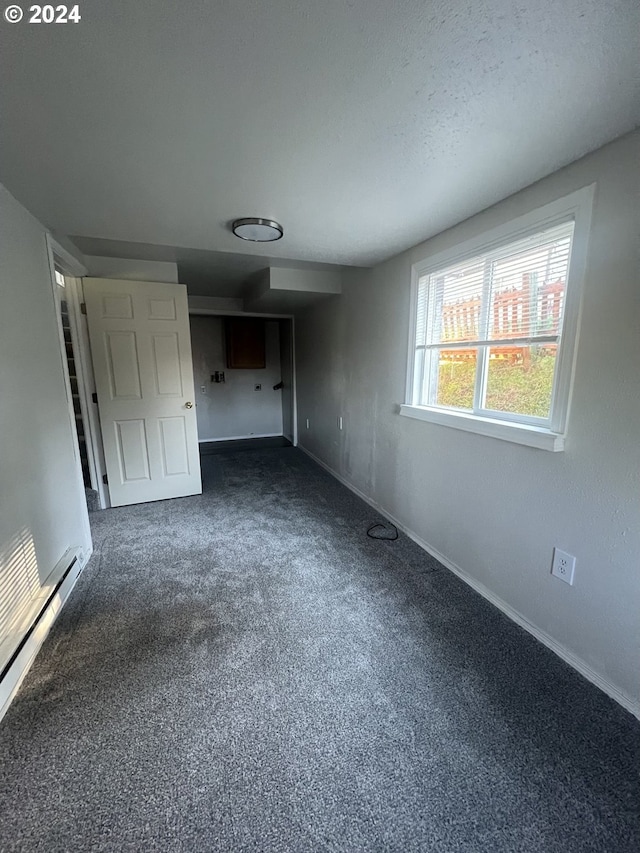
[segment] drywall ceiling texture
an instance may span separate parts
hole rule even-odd
[[[81,5],[82,21],[74,25],[3,25],[0,69],[4,83],[0,93],[2,181],[44,223],[68,235],[367,266],[439,232],[637,126],[640,121],[637,84],[637,34],[640,24],[638,0],[529,0],[525,3],[457,0],[351,0],[346,4],[293,0],[181,3],[170,0],[87,0]],[[272,244],[241,243],[228,229],[230,219],[253,215],[272,217],[284,224],[285,238]]]
[[[343,296],[299,317],[296,329],[300,443],[437,551],[527,620],[603,682],[610,693],[640,715],[640,566],[640,445],[637,438],[640,419],[640,336],[640,274],[638,254],[640,132],[629,135],[437,237],[365,273],[354,273],[343,282]],[[552,453],[399,416],[398,404],[404,401],[412,264],[593,182],[597,182],[572,404],[565,452]],[[549,574],[554,545],[578,557],[574,587],[561,584]],[[344,417],[344,431],[337,431],[336,416]],[[304,430],[305,419],[310,418],[311,430]]]

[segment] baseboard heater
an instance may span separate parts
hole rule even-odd
[[[79,575],[81,568],[76,554],[62,574],[8,660],[0,672],[0,720],[4,714],[44,640],[56,617]],[[60,595],[62,588],[75,571],[75,575],[60,603],[60,607],[55,613],[51,613],[50,609],[56,597]],[[29,651],[29,655],[17,672],[12,672],[25,650]],[[39,631],[43,635],[37,637]],[[29,649],[30,644],[33,648]]]

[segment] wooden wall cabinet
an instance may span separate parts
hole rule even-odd
[[[265,321],[258,318],[234,318],[226,318],[225,325],[225,332],[227,368],[232,369],[258,369],[266,367],[265,331]]]

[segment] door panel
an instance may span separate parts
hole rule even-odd
[[[174,299],[150,299],[148,302],[148,318],[152,320],[176,320],[176,305]]]
[[[111,396],[112,400],[138,399],[142,397],[136,341],[136,336],[134,332],[105,332],[105,345],[107,353],[107,366]]]
[[[111,503],[115,506],[202,493],[195,409],[191,350],[186,289],[183,285],[85,278],[84,288],[90,342],[93,359]]]
[[[133,319],[133,308],[131,296],[126,294],[122,295],[112,294],[106,294],[102,295],[101,306],[101,317],[112,319]]]
[[[158,396],[169,396],[180,397],[183,393],[181,378],[178,335],[174,333],[154,334],[152,340],[153,345],[154,369]]]
[[[135,481],[150,480],[148,452],[144,420],[115,421],[117,451],[122,483],[130,483]]]
[[[185,421],[183,417],[173,417],[171,418],[161,418],[159,422],[163,467],[165,476],[173,476],[189,473],[187,440],[186,436]]]

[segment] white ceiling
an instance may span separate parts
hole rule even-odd
[[[83,0],[79,25],[0,24],[1,180],[34,214],[59,233],[102,240],[102,255],[117,241],[165,247],[353,265],[371,265],[471,215],[640,124],[637,39],[640,28],[640,4],[635,0],[477,0],[214,0],[207,2],[156,0]],[[228,231],[230,219],[254,215],[273,218],[284,224],[285,239],[273,244],[243,244]]]

